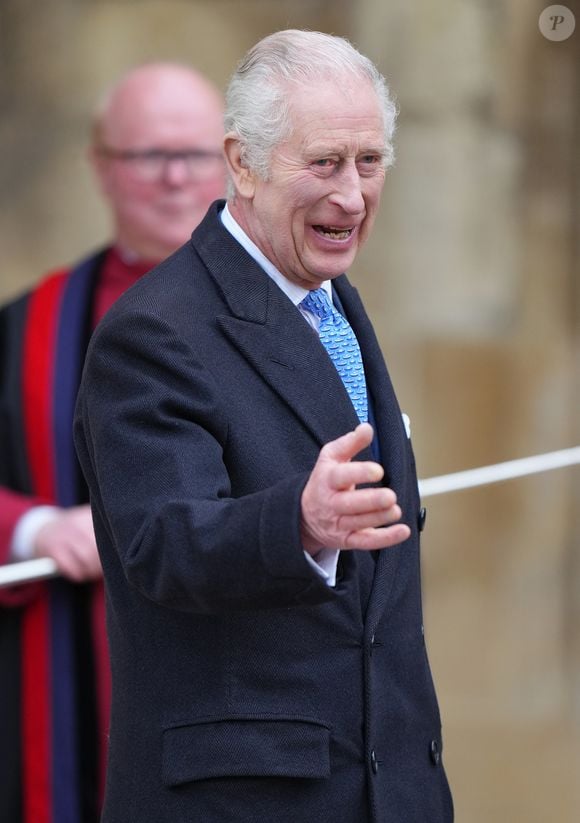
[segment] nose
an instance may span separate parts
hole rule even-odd
[[[334,178],[336,185],[329,198],[330,202],[339,206],[345,212],[352,215],[360,214],[365,208],[364,198],[362,192],[361,178],[357,169],[355,161],[353,161],[344,163]]]
[[[187,159],[184,157],[174,156],[172,157],[167,157],[164,164],[162,178],[165,183],[172,187],[179,187],[190,181],[191,174]]]

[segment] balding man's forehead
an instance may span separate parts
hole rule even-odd
[[[106,121],[111,117],[118,118],[127,106],[145,110],[161,106],[165,99],[179,96],[182,101],[191,106],[197,105],[206,108],[210,117],[214,108],[221,112],[223,105],[222,95],[214,84],[195,70],[179,63],[159,62],[140,65],[126,73],[103,97],[95,113],[95,119],[101,122]]]
[[[221,95],[211,83],[196,72],[179,65],[167,64],[151,64],[133,70],[114,88],[97,121],[97,132],[100,138],[106,141],[117,140],[130,140],[141,145],[147,145],[169,133],[179,139],[186,139],[188,130],[194,135],[205,135],[214,141],[222,138],[223,101]]]

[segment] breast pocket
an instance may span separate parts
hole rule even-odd
[[[317,720],[288,718],[245,718],[212,719],[185,725],[172,726],[163,732],[162,760],[163,782],[169,787],[193,781],[222,777],[286,777],[322,779],[330,776],[330,728]]]

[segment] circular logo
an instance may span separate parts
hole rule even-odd
[[[551,5],[543,10],[539,18],[539,28],[544,37],[552,41],[563,41],[569,38],[575,30],[575,17],[572,11],[567,7],[563,5]]]

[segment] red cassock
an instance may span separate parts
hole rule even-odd
[[[0,590],[0,817],[11,823],[88,823],[98,820],[103,791],[110,694],[109,664],[104,619],[103,583],[77,585],[60,579]],[[72,442],[72,417],[86,349],[92,329],[116,298],[152,266],[148,263],[123,261],[116,249],[105,249],[70,269],[50,273],[37,287],[0,310],[0,560],[7,563],[14,524],[31,506],[44,503],[72,506],[88,501]]]

